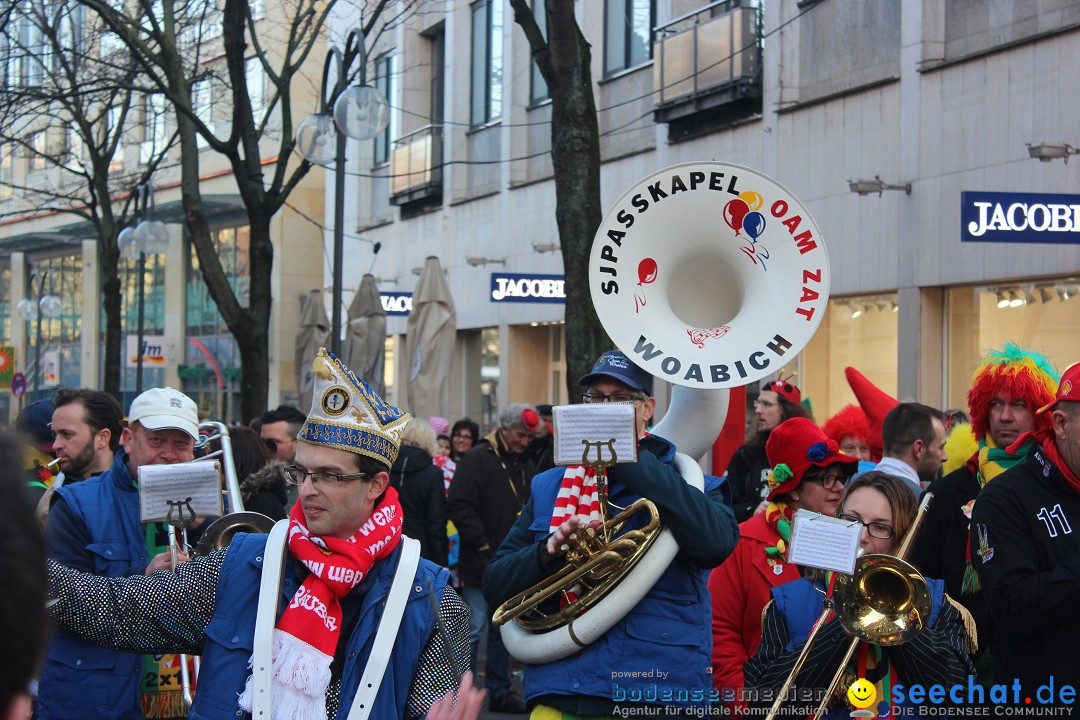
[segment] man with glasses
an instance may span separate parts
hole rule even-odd
[[[481,589],[483,573],[495,551],[517,519],[529,497],[529,482],[535,471],[533,460],[525,453],[540,424],[539,416],[534,406],[518,403],[509,405],[500,413],[498,426],[459,460],[447,499],[447,514],[458,530],[460,542],[458,573],[463,584],[462,593],[472,611],[470,638],[473,663],[477,662],[479,643],[487,627],[485,683],[489,696],[489,709],[493,712],[523,713],[525,705],[513,692],[508,666],[509,658],[498,631],[490,627],[490,613]]]
[[[50,595],[58,602],[49,610],[58,627],[117,650],[136,652],[179,651],[203,655],[191,718],[258,717],[287,718],[344,717],[355,704],[370,711],[371,718],[417,718],[425,715],[437,699],[458,687],[468,663],[468,609],[455,592],[446,592],[450,573],[413,554],[415,541],[402,539],[402,515],[397,494],[389,485],[389,474],[409,415],[388,404],[334,356],[322,349],[312,366],[315,380],[312,411],[300,432],[295,464],[286,469],[288,481],[298,486],[300,501],[294,506],[279,544],[270,547],[268,536],[238,533],[227,547],[182,564],[176,572],[159,572],[147,577],[109,579],[78,573],[50,563]],[[268,622],[265,632],[256,633],[257,623]],[[269,693],[269,709],[259,707]],[[276,559],[284,562],[274,573]]]
[[[738,532],[723,479],[706,476],[704,491],[690,487],[674,469],[675,444],[645,430],[655,411],[651,377],[619,351],[605,352],[579,383],[587,388],[582,397],[586,403],[629,402],[636,407],[639,461],[616,465],[608,470],[608,499],[622,508],[643,497],[657,504],[661,520],[678,542],[680,552],[646,596],[602,637],[573,655],[558,661],[526,668],[524,683],[526,700],[534,712],[546,718],[612,715],[617,708],[617,688],[631,697],[654,697],[653,702],[704,711],[708,706],[711,625],[707,570],[720,564],[734,548]],[[490,564],[483,580],[488,605],[494,608],[517,593],[549,577],[565,564],[565,542],[577,527],[598,523],[596,473],[582,466],[556,467],[532,478],[531,497]],[[696,692],[705,702],[687,701]],[[669,702],[659,700],[660,692],[675,699]],[[629,523],[639,527],[643,517]],[[637,713],[644,706],[634,703]]]
[[[140,516],[138,473],[141,466],[192,461],[199,432],[197,407],[192,399],[172,388],[154,388],[136,396],[129,410],[127,427],[120,433],[120,444],[110,468],[99,476],[57,489],[44,530],[52,559],[67,567],[109,577],[137,575],[169,567],[167,526],[163,524],[143,525]],[[36,717],[43,719],[80,717],[86,720],[143,717],[143,708],[165,702],[160,695],[170,690],[157,682],[158,665],[154,659],[115,652],[90,645],[87,637],[61,631],[55,634],[40,678]],[[143,684],[143,676],[149,672],[154,678],[154,684]]]
[[[287,463],[293,463],[297,450],[297,436],[307,417],[297,408],[289,405],[280,405],[277,409],[267,411],[260,417],[259,435],[275,457]]]

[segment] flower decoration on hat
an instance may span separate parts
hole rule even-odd
[[[322,348],[312,363],[314,382],[312,405],[306,421],[297,436],[299,441],[343,450],[372,458],[391,468],[397,456],[401,443],[401,438],[410,415],[384,401],[374,390],[358,377],[333,354]]]
[[[793,476],[791,469],[785,463],[780,463],[771,471],[768,477],[768,482],[770,489],[775,489],[783,484]]]

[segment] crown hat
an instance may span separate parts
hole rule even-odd
[[[386,402],[331,352],[322,347],[311,365],[314,382],[311,409],[297,439],[302,442],[339,449],[369,457],[391,467],[397,457],[401,443],[401,438],[410,415]]]

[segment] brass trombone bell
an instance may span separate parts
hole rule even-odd
[[[275,523],[272,519],[260,513],[245,511],[228,514],[213,521],[205,530],[190,554],[192,558],[208,555],[215,550],[223,549],[228,546],[235,534],[239,532],[259,533],[268,533]]]
[[[860,558],[852,575],[842,575],[836,580],[831,602],[836,611],[838,621],[849,634],[872,644],[890,646],[906,643],[915,637],[929,621],[933,601],[926,580],[910,563],[889,555],[871,554]]]

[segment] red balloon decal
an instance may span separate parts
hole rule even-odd
[[[731,228],[735,230],[737,236],[741,232],[744,218],[750,211],[748,204],[742,199],[737,198],[729,201],[724,208],[724,220]]]
[[[639,285],[652,283],[656,280],[658,268],[654,259],[650,258],[645,258],[640,262],[638,267]]]

